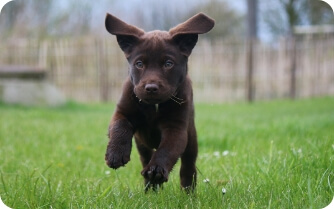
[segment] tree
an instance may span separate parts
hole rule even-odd
[[[228,5],[226,1],[220,0],[212,0],[208,1],[205,1],[205,3],[200,4],[189,13],[193,14],[201,11],[208,14],[211,17],[216,20],[214,29],[209,33],[205,35],[213,39],[224,39],[233,40],[237,39],[239,40],[245,38],[246,25],[244,19],[245,19],[244,15],[233,9]]]
[[[23,13],[25,6],[26,2],[21,2],[14,1],[7,3],[3,9],[2,10],[0,16],[0,33],[3,39],[13,32],[14,28],[15,25],[18,19],[18,16],[15,14],[19,14]]]
[[[205,12],[217,20],[215,28],[208,36],[212,38],[223,38],[227,39],[244,38],[245,30],[244,15],[241,14],[230,8],[226,0],[208,0],[204,1],[198,0],[171,0],[167,1],[157,0],[147,0],[143,1],[137,0],[118,1],[102,0],[98,2],[87,0],[15,0],[6,5],[1,15],[0,26],[0,34],[2,39],[6,37],[28,37],[41,38],[51,36],[63,36],[93,34],[100,34],[105,31],[103,22],[106,10],[127,22],[142,28],[147,31],[158,29],[163,30],[168,30],[188,18],[199,12]]]
[[[315,0],[269,0],[261,2],[262,10],[263,14],[262,17],[265,24],[274,37],[281,36],[292,36],[294,26],[301,25],[309,25],[330,24],[334,24],[334,18],[333,13],[330,7],[324,2],[319,1]]]
[[[54,36],[78,36],[87,34],[91,33],[91,29],[92,13],[93,9],[92,2],[87,0],[81,0],[80,3],[76,0],[67,0],[66,3],[65,8],[60,11],[53,10],[51,14],[51,19],[50,24],[51,26],[48,31],[49,35]]]
[[[294,99],[296,96],[296,71],[297,67],[296,56],[296,44],[295,37],[293,32],[295,26],[300,25],[310,25],[330,23],[330,22],[334,23],[334,19],[332,11],[326,3],[318,1],[310,0],[268,0],[264,5],[265,12],[264,19],[274,36],[283,35],[289,37],[287,38],[290,55],[290,63],[289,67],[290,77],[290,98]]]
[[[91,16],[92,6],[90,1],[86,0],[78,2],[77,0],[68,0],[61,3],[66,5],[66,7],[60,11],[58,9],[61,1],[49,0],[16,0],[8,4],[1,15],[0,28],[2,38],[11,37],[28,37],[41,38],[50,36],[80,35],[90,32]]]
[[[305,0],[303,4],[304,10],[306,11],[307,19],[308,24],[312,25],[323,24],[334,24],[334,18],[333,11],[328,4],[322,1],[309,0]]]
[[[4,13],[1,19],[3,19],[6,21],[0,23],[0,30],[7,36],[13,36],[15,37],[23,35],[29,37],[38,35],[42,36],[46,34],[50,19],[48,14],[49,14],[53,5],[53,0],[28,0],[24,1],[22,0],[18,0],[9,3],[7,9],[4,10]]]

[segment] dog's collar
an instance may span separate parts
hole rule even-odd
[[[142,102],[142,101],[133,91],[133,95],[140,105]],[[159,104],[155,104],[156,113],[157,112],[159,111]]]
[[[177,94],[177,90],[175,93],[171,95],[169,100],[170,100],[176,103],[181,106],[182,104],[186,103],[186,100],[180,98],[176,96]],[[133,91],[133,95],[134,97],[138,102],[140,104],[142,103],[142,99],[140,99]],[[159,105],[160,104],[156,104],[155,103],[156,111],[158,111]]]
[[[142,103],[142,100],[139,98],[138,97],[133,91],[133,97],[140,103]]]
[[[170,100],[171,100],[176,103],[180,105],[180,106],[185,103],[186,103],[186,100],[180,98],[176,96],[178,94],[178,90],[176,90],[175,93],[170,96]]]

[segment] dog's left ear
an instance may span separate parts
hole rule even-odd
[[[191,54],[192,50],[196,44],[198,39],[198,34],[202,34],[208,32],[214,27],[215,21],[206,15],[202,13],[199,13],[186,21],[169,30],[169,34],[171,35],[173,40],[179,45],[181,51],[185,56],[189,56]]]

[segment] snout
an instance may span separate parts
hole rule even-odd
[[[145,85],[145,90],[147,94],[157,94],[159,90],[159,86],[158,85],[153,83],[150,83]]]
[[[162,103],[166,101],[170,98],[172,90],[170,86],[163,82],[159,81],[160,82],[155,81],[151,81],[147,82],[143,81],[136,86],[135,85],[134,91],[137,97],[142,101],[149,104],[157,104]]]

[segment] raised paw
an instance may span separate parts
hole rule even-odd
[[[156,165],[151,165],[153,166],[148,165],[142,170],[141,174],[143,175],[147,182],[148,182],[153,185],[160,184],[161,184],[168,181],[168,171],[160,166]]]
[[[116,169],[122,166],[123,166],[130,161],[130,152],[126,152],[125,150],[117,149],[110,149],[108,147],[105,156],[105,160],[107,165],[111,168]]]

